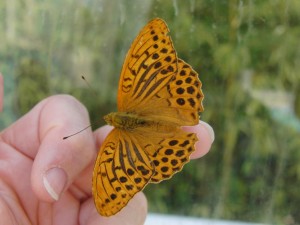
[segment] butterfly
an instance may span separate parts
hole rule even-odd
[[[123,65],[119,82],[117,100],[118,112],[112,112],[104,117],[105,121],[110,125],[114,126],[113,130],[107,136],[99,151],[94,168],[92,192],[97,210],[102,216],[111,216],[120,211],[136,193],[140,192],[148,183],[156,183],[169,178],[175,173],[181,170],[184,164],[188,163],[191,153],[195,150],[194,146],[197,140],[196,134],[183,131],[180,126],[191,126],[199,123],[199,113],[204,110],[202,103],[204,96],[201,89],[202,85],[196,72],[185,62],[177,57],[166,23],[161,18],[154,18],[140,32],[132,44],[127,54]]]

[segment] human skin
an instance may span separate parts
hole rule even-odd
[[[51,225],[66,224],[72,225],[79,224],[95,224],[108,225],[125,224],[136,225],[144,223],[147,213],[147,200],[142,192],[136,194],[126,207],[114,216],[108,217],[103,217],[98,214],[95,208],[91,191],[92,183],[92,174],[97,152],[102,143],[112,127],[106,126],[100,128],[93,132],[89,128],[74,137],[63,140],[64,136],[75,132],[90,123],[87,110],[79,101],[69,95],[57,95],[46,98],[39,103],[30,111],[0,133],[0,225],[27,224]],[[182,128],[188,131],[196,132],[200,140],[196,144],[196,150],[191,157],[193,159],[201,157],[206,154],[209,150],[214,138],[213,132],[206,123],[200,122],[198,126]],[[3,97],[3,78],[0,73],[0,109],[2,109]]]

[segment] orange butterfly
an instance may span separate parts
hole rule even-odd
[[[120,211],[136,193],[140,191],[149,183],[156,183],[169,178],[175,173],[181,170],[184,164],[188,162],[190,155],[194,150],[194,146],[197,139],[196,134],[183,131],[180,126],[196,125],[199,121],[199,112],[203,111],[202,101],[204,96],[201,90],[202,85],[196,72],[186,63],[177,57],[171,38],[168,34],[169,30],[165,22],[159,17],[149,22],[140,32],[129,49],[122,69],[118,91],[118,112],[110,113],[104,117],[105,121],[114,127],[105,140],[101,147],[95,164],[93,176],[93,186],[92,190],[96,207],[99,213],[104,216],[111,216]]]

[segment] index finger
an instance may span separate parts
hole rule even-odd
[[[6,143],[12,146],[17,150],[33,160],[33,164],[31,174],[31,179],[32,187],[39,199],[46,201],[58,200],[61,193],[68,188],[71,183],[75,180],[82,171],[90,165],[96,153],[95,145],[92,131],[89,129],[74,137],[63,141],[63,137],[79,130],[89,124],[89,119],[87,111],[82,104],[73,97],[65,95],[57,95],[44,100],[37,105],[29,112],[4,131],[3,130],[2,136]],[[87,182],[84,185],[81,181],[80,189],[86,192],[90,192],[91,183]],[[90,176],[83,179],[91,180]]]

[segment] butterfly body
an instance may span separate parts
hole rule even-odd
[[[171,39],[168,34],[169,30],[166,24],[162,19],[156,18],[149,22],[140,32],[134,41],[127,54],[121,73],[118,91],[118,112],[110,113],[104,117],[105,121],[115,127],[108,135],[100,148],[95,165],[93,177],[93,194],[96,207],[99,213],[104,216],[112,216],[121,210],[135,194],[142,190],[149,183],[156,183],[170,178],[184,166],[189,160],[191,153],[195,150],[194,146],[198,139],[195,133],[184,132],[181,126],[191,126],[199,123],[199,112],[203,111],[202,101],[204,96],[201,89],[202,85],[197,74],[190,65],[178,58]]]
[[[176,124],[171,123],[167,121],[161,121],[155,118],[153,119],[150,118],[145,116],[137,115],[136,113],[122,112],[113,112],[104,116],[104,120],[110,125],[117,129],[129,132],[139,132],[139,130],[149,129],[153,131],[154,132],[169,132],[174,131],[175,128],[176,130]]]
[[[138,127],[145,126],[149,125],[149,121],[146,118],[144,119],[137,115],[133,113],[123,112],[113,112],[104,116],[104,120],[110,125],[115,127],[116,128],[129,131],[134,129]]]

